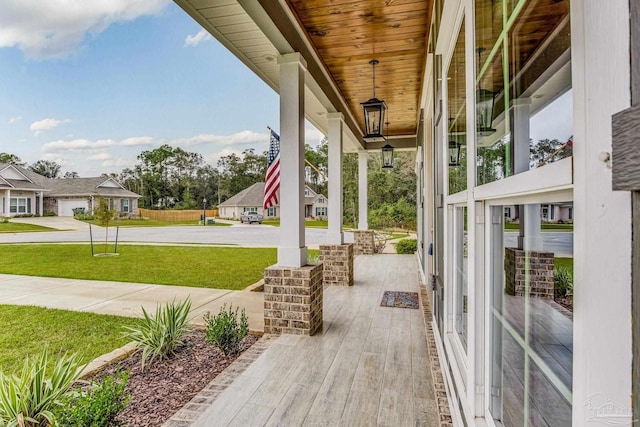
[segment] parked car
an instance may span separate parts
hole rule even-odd
[[[254,222],[256,222],[260,224],[262,224],[263,219],[263,215],[255,212],[246,212],[241,214],[240,219],[241,223],[242,223],[246,222],[250,224]]]

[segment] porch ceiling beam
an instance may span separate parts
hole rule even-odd
[[[361,137],[363,134],[338,88],[320,60],[318,54],[304,35],[305,33],[284,0],[258,0],[261,6],[270,18],[275,26],[288,42],[293,51],[301,53],[303,57],[307,60],[307,69],[311,76],[317,83],[322,91],[327,97],[336,110],[344,115],[344,122],[354,135],[357,136],[356,141],[363,149],[365,148]]]

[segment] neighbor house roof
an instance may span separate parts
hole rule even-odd
[[[262,206],[264,197],[264,192],[265,182],[258,182],[243,190],[228,199],[220,204],[221,207],[244,206]]]
[[[238,193],[219,205],[221,207],[231,207],[236,206],[247,207],[262,206],[264,197],[264,192],[265,182],[260,182],[254,184]],[[310,189],[313,192],[314,196],[310,197],[305,197],[305,205],[312,205],[317,198],[324,195],[317,194]]]
[[[92,177],[90,178],[77,178],[51,179],[51,191],[46,195],[50,197],[63,196],[87,196],[96,195],[118,197],[140,198],[141,196],[124,188],[112,178],[98,177]],[[118,185],[117,187],[107,186],[102,185],[108,182],[112,182]]]
[[[87,197],[93,195],[98,195],[116,197],[140,198],[141,196],[122,187],[115,179],[107,177],[75,178],[54,179],[48,178],[20,166],[13,165],[17,171],[26,177],[30,181],[22,180],[6,179],[2,180],[17,188],[26,189],[43,190],[47,191],[46,197],[59,197],[63,196],[72,197]],[[5,164],[0,164],[0,171],[11,165]]]

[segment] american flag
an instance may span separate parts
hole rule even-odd
[[[266,175],[266,179],[264,195],[263,208],[266,209],[279,203],[278,198],[278,192],[280,185],[280,136],[272,130],[270,130],[270,146],[268,154],[268,165]]]

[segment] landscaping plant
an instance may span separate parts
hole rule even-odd
[[[399,241],[396,245],[396,252],[399,254],[412,254],[416,252],[417,248],[417,240],[415,239],[404,239]]]
[[[101,382],[92,382],[87,391],[80,390],[76,393],[69,393],[63,400],[63,405],[55,412],[56,426],[63,427],[113,427],[125,424],[116,418],[127,406],[131,398],[130,394],[125,392],[129,375],[128,371],[118,371],[112,376],[105,376]]]
[[[124,335],[138,344],[142,351],[141,370],[144,371],[145,363],[148,359],[150,364],[156,359],[161,360],[166,358],[173,354],[176,350],[184,344],[184,338],[190,330],[188,322],[188,317],[192,304],[189,298],[178,304],[174,301],[163,306],[158,306],[154,315],[150,316],[142,306],[143,318],[138,326],[134,327],[125,327],[126,331]]]
[[[561,298],[565,296],[573,294],[573,272],[568,268],[564,266],[560,265],[561,266],[555,266],[554,271],[554,298]]]
[[[233,311],[232,304],[227,311],[225,303],[217,315],[212,318],[209,311],[204,315],[205,327],[206,327],[205,338],[208,343],[214,345],[226,356],[237,354],[239,351],[241,340],[247,335],[249,330],[247,317],[244,308],[240,313],[240,318],[238,321],[238,316],[239,306]]]
[[[54,367],[50,377],[46,376],[46,370],[48,357],[46,349],[40,357],[35,360],[26,359],[20,376],[13,375],[9,376],[0,371],[0,426],[9,427],[43,427],[51,425],[54,421],[53,410],[60,405],[64,396],[75,381],[77,381],[82,371],[83,366],[78,355],[64,356],[58,360]]]
[[[111,222],[115,219],[117,211],[109,208],[109,202],[105,199],[103,197],[99,197],[97,201],[97,205],[94,209],[94,218],[101,226],[105,227],[105,249],[104,253],[108,252],[107,251],[108,241],[108,229]]]

